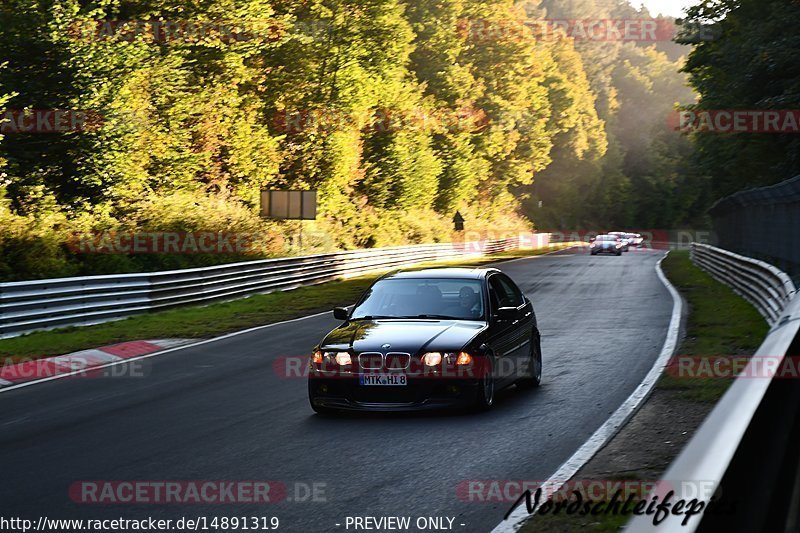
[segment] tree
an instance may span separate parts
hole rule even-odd
[[[715,38],[696,43],[684,69],[701,98],[693,110],[796,110],[800,104],[800,65],[797,60],[800,49],[800,37],[796,30],[800,17],[800,3],[777,0],[711,0],[689,10],[686,24],[706,29],[703,33]],[[720,197],[748,187],[775,183],[800,174],[800,140],[796,133],[775,134],[743,133],[732,135],[698,133],[691,137],[696,147],[696,164],[710,179],[713,197]]]

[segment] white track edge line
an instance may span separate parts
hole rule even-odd
[[[666,338],[661,351],[653,366],[642,382],[627,399],[591,437],[544,483],[547,487],[559,482],[565,482],[573,477],[619,430],[637,410],[650,393],[667,364],[677,350],[683,312],[683,302],[681,296],[664,274],[661,265],[669,252],[656,263],[657,276],[673,297],[673,308]],[[524,504],[515,509],[507,519],[501,522],[493,529],[491,533],[515,533],[534,515],[529,515]]]

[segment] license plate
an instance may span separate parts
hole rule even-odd
[[[359,377],[360,385],[367,386],[407,386],[407,376],[404,374],[371,374],[369,375],[362,375]]]

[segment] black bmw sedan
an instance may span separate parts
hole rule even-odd
[[[537,387],[541,382],[542,364],[540,336],[532,304],[508,276],[495,268],[443,268],[390,273],[376,280],[353,307],[334,309],[334,316],[344,322],[327,335],[313,351],[310,363],[308,386],[311,407],[320,414],[348,410],[397,411],[458,407],[490,408],[499,389],[515,384],[520,387]]]

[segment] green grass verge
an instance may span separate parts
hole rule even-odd
[[[299,317],[328,310],[336,305],[351,305],[380,273],[300,288],[289,291],[255,295],[247,298],[199,307],[182,308],[132,317],[124,320],[84,327],[72,327],[34,333],[0,341],[0,362],[4,364],[25,359],[33,359],[134,340],[169,338],[207,338],[253,327]],[[505,252],[473,260],[429,263],[423,266],[479,266],[494,262],[539,255],[570,246],[569,244],[560,244],[537,250],[521,250]]]
[[[696,357],[735,356],[749,356],[754,353],[768,333],[769,328],[766,322],[753,306],[730,289],[691,263],[688,251],[672,251],[663,264],[663,270],[671,282],[683,295],[689,306],[689,316],[686,329],[686,334],[677,355]],[[716,402],[732,383],[732,379],[719,378],[705,379],[676,377],[666,374],[658,382],[657,387],[679,391],[684,398],[697,401]]]

